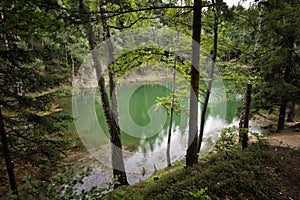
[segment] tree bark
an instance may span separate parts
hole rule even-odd
[[[284,128],[285,122],[286,111],[287,105],[287,97],[285,94],[282,98],[282,101],[281,102],[279,115],[277,127],[277,132],[281,132]]]
[[[203,138],[205,123],[205,118],[211,91],[213,79],[215,63],[216,61],[217,52],[218,38],[218,14],[219,14],[216,8],[215,1],[213,0],[212,3],[214,6],[213,5],[214,19],[214,23],[213,27],[214,31],[214,37],[213,50],[212,63],[211,70],[209,74],[209,78],[206,92],[205,99],[203,106],[202,112],[201,113],[200,130],[197,147],[197,152],[199,153],[200,151]]]
[[[98,55],[97,50],[95,50],[95,43],[94,34],[88,13],[88,9],[85,6],[83,0],[80,0],[79,7],[82,19],[85,23],[86,32],[87,34],[90,48],[92,51],[92,55],[96,72],[98,82],[98,86],[102,102],[102,106],[104,114],[110,135],[111,146],[112,154],[112,158],[113,176],[118,179],[119,184],[114,185],[115,188],[121,186],[119,185],[124,185],[128,184],[125,169],[123,157],[122,146],[121,141],[120,130],[116,120],[113,115],[112,109],[110,107],[109,99],[106,91],[105,84],[105,80],[102,75],[102,71],[101,66]]]
[[[114,48],[112,43],[110,39],[110,29],[107,12],[106,5],[106,1],[104,0],[100,0],[100,10],[102,22],[104,39],[106,42],[108,48],[109,58],[109,64],[108,68],[109,72],[109,81],[110,93],[111,101],[112,109],[111,107],[112,115],[115,124],[114,125],[116,130],[117,138],[116,136],[114,140],[110,141],[117,146],[112,145],[112,152],[116,153],[111,156],[117,156],[118,163],[118,165],[123,165],[124,171],[122,172],[114,168],[114,176],[117,177],[118,181],[122,185],[128,185],[127,178],[125,171],[124,163],[125,162],[121,163],[121,159],[123,161],[122,147],[121,138],[120,128],[119,126],[117,96],[115,84],[115,69],[111,67],[111,64],[115,63],[114,52]],[[114,185],[117,186],[119,185]]]
[[[251,97],[252,89],[252,84],[248,82],[247,86],[243,101],[242,107],[241,116],[239,127],[239,138],[242,145],[242,149],[243,149],[247,148],[248,144],[248,132],[249,128],[250,112]]]
[[[115,59],[113,54],[114,52],[114,48],[112,43],[110,39],[111,35],[110,34],[110,29],[107,12],[106,5],[106,0],[100,0],[100,9],[102,24],[103,30],[104,32],[103,33],[104,39],[106,43],[108,48],[109,60],[109,65],[108,67],[110,94],[112,105],[112,109],[113,115],[118,125],[118,112],[117,99],[117,95],[115,87],[116,78],[115,77],[115,69],[111,67],[111,64],[115,63]]]
[[[168,132],[167,149],[167,165],[170,166],[171,166],[170,146],[171,141],[172,129],[173,119],[174,107],[175,93],[175,89],[176,71],[176,53],[174,56],[174,64],[172,76],[173,77],[172,84],[172,93],[170,109],[170,119]]]
[[[1,138],[2,150],[5,161],[6,168],[9,180],[11,190],[13,195],[16,195],[18,198],[18,190],[16,181],[14,173],[14,169],[13,162],[10,155],[10,149],[9,151],[7,136],[4,125],[4,120],[3,118],[1,104],[0,106],[0,130]]]
[[[194,10],[193,19],[192,52],[191,80],[190,101],[189,127],[188,140],[188,147],[186,155],[186,166],[192,166],[198,162],[197,146],[198,138],[198,109],[199,87],[200,61],[200,44],[201,36],[202,4],[202,0],[194,0],[193,12]]]
[[[289,110],[287,120],[287,122],[294,122],[295,120],[295,114],[296,116],[295,107],[295,101],[291,101],[289,105],[288,106]]]

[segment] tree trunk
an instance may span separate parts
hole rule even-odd
[[[242,145],[242,149],[243,149],[247,148],[248,144],[248,132],[249,128],[250,110],[251,98],[252,88],[252,84],[248,82],[247,86],[243,101],[241,112],[241,116],[239,126],[239,139]]]
[[[194,0],[194,4],[193,11],[194,9],[193,20],[192,53],[191,79],[190,101],[189,128],[188,143],[188,147],[186,155],[186,166],[192,166],[198,162],[197,146],[198,138],[198,108],[199,88],[200,61],[199,63],[200,56],[200,44],[201,36],[202,4],[202,0]]]
[[[201,114],[200,130],[197,147],[197,152],[199,153],[200,151],[203,138],[205,123],[205,118],[208,104],[210,95],[211,93],[211,89],[213,80],[214,70],[216,59],[217,54],[218,36],[218,14],[219,14],[216,8],[215,1],[213,0],[212,3],[214,6],[213,5],[214,19],[214,37],[213,50],[212,63],[211,70],[209,74],[209,78],[204,102],[203,107]]]
[[[2,111],[2,105],[0,105],[0,134],[1,138],[2,150],[4,158],[10,186],[12,194],[16,196],[18,200],[18,189],[14,173],[14,167],[13,162],[10,155],[10,150],[8,146],[7,134],[5,128],[3,116]],[[9,50],[9,44],[5,33],[4,36],[4,40],[5,48],[8,52]],[[2,20],[4,19],[4,15],[1,11],[0,13],[0,19]]]
[[[251,100],[252,86],[251,79],[247,85],[247,87],[244,96],[242,106],[240,113],[239,134],[239,141],[242,145],[242,149],[247,148],[248,144],[248,136],[249,126],[250,114]],[[255,72],[256,68],[257,55],[260,41],[260,33],[262,29],[262,24],[263,20],[264,12],[263,4],[259,3],[259,9],[258,28],[255,37],[255,43],[252,57],[253,61],[252,67],[250,68],[249,77],[252,77]]]
[[[10,151],[8,145],[7,137],[4,125],[4,121],[2,113],[2,109],[0,105],[0,130],[1,138],[2,150],[5,161],[6,167],[10,185],[11,190],[13,195],[14,195],[18,196],[18,192],[17,185],[14,173],[14,169],[13,162],[11,159],[10,155]]]
[[[115,59],[113,54],[114,52],[114,48],[112,43],[110,39],[110,29],[107,12],[106,5],[106,1],[104,0],[100,0],[100,10],[102,22],[103,32],[104,39],[106,43],[108,48],[109,60],[109,66],[108,66],[110,94],[111,97],[112,107],[113,116],[117,123],[118,125],[118,112],[117,99],[117,95],[115,87],[115,69],[111,67],[111,64],[115,63]]]
[[[295,101],[291,101],[289,105],[288,106],[289,110],[287,120],[287,122],[294,122],[295,120],[295,114],[296,116],[295,107]]]
[[[170,146],[172,131],[172,125],[173,119],[174,107],[175,91],[176,69],[176,53],[174,56],[174,62],[173,73],[172,88],[172,93],[170,109],[170,119],[168,132],[167,149],[167,165],[170,166],[171,166],[171,161],[170,150]]]
[[[72,74],[72,78],[71,85],[72,83],[75,79],[75,62],[73,57],[71,53],[70,56],[71,60]]]
[[[292,56],[293,58],[294,44],[295,38],[293,37],[291,37],[287,39],[287,43],[284,47],[288,49],[286,61],[286,65],[284,75],[284,79],[285,83],[290,84],[291,80],[290,79],[290,75],[293,67]],[[288,94],[286,89],[284,89],[282,95],[281,93],[282,99],[281,97],[280,111],[278,120],[277,131],[280,132],[284,129],[286,113],[288,98]],[[292,33],[291,35],[293,35]]]
[[[285,94],[282,98],[282,101],[280,107],[280,111],[278,120],[277,131],[280,132],[284,129],[285,121],[286,112],[287,104],[287,97]]]
[[[106,42],[108,48],[109,58],[109,64],[108,68],[109,72],[109,81],[110,93],[112,105],[112,110],[111,108],[113,118],[115,123],[116,133],[119,137],[115,137],[115,140],[110,141],[117,146],[112,145],[112,152],[116,152],[116,155],[114,154],[111,156],[115,156],[121,157],[116,159],[116,160],[120,160],[117,162],[123,161],[122,146],[121,140],[121,136],[119,124],[118,114],[117,95],[115,85],[115,71],[111,66],[111,64],[115,63],[115,59],[113,54],[114,52],[114,48],[112,43],[110,39],[110,29],[107,12],[106,5],[106,1],[104,0],[100,0],[100,10],[102,21],[104,39]],[[125,169],[122,173],[114,168],[114,176],[117,177],[121,185],[128,185]],[[122,165],[124,169],[124,163],[120,163],[117,165]]]
[[[105,80],[102,75],[102,71],[97,51],[95,49],[95,43],[94,34],[88,13],[88,11],[83,2],[83,0],[80,0],[79,8],[81,12],[81,19],[85,22],[85,26],[88,38],[90,48],[92,51],[92,55],[97,76],[99,90],[102,102],[102,106],[105,118],[107,123],[110,136],[112,154],[112,158],[113,176],[117,179],[120,184],[115,184],[114,186],[115,188],[119,186],[128,184],[126,175],[125,170],[120,134],[120,130],[116,120],[115,119],[112,111],[110,107],[109,99],[106,91],[105,84]]]

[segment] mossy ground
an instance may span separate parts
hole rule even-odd
[[[200,160],[198,164],[192,167],[185,169],[179,164],[173,167],[170,167],[158,173],[153,177],[147,180],[134,185],[120,188],[106,195],[103,199],[201,199],[201,194],[198,198],[193,195],[202,189],[202,199],[204,199],[209,196],[212,199],[300,199],[300,151],[284,147],[275,147],[257,143],[244,150],[237,148],[216,153]]]

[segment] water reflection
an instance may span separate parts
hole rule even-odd
[[[124,147],[124,159],[127,175],[130,183],[134,183],[142,179],[149,177],[155,170],[166,167],[167,134],[169,123],[169,116],[160,108],[156,108],[156,98],[170,95],[170,83],[163,84],[159,83],[143,84],[132,83],[118,87],[119,123],[121,130],[122,143]],[[111,149],[108,131],[100,100],[97,89],[81,89],[74,92],[73,103],[73,115],[76,119],[74,123],[83,143],[93,156],[99,160],[101,164],[111,168]],[[218,95],[223,88],[214,88],[212,94],[207,111],[203,142],[201,154],[204,154],[211,149],[218,137],[221,129],[233,123],[237,120],[236,113],[237,108],[241,102],[237,100],[228,100],[224,97]],[[188,116],[189,100],[187,96],[180,99],[180,105],[185,111],[175,115],[174,118],[170,152],[172,161],[183,159],[187,148]],[[94,167],[97,168],[103,172],[103,167]],[[199,106],[199,119],[201,112],[201,106]]]

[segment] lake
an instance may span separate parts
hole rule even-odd
[[[126,171],[128,175],[129,182],[133,183],[150,176],[156,170],[167,166],[166,159],[167,135],[169,124],[169,117],[162,107],[157,106],[156,102],[158,97],[164,97],[171,94],[171,82],[142,82],[136,83],[119,84],[117,88],[117,94],[119,113],[119,125],[121,130],[121,134]],[[108,131],[102,109],[100,98],[96,88],[82,88],[78,91],[75,91],[73,97],[63,98],[58,101],[64,105],[66,113],[72,113],[74,120],[73,124],[70,126],[73,131],[78,133],[82,142],[89,152],[105,167],[101,167],[100,172],[95,172],[93,178],[90,177],[88,182],[94,182],[100,184],[95,180],[101,177],[106,180],[110,180],[101,176],[104,174],[111,174],[103,171],[109,169],[111,165],[110,143]],[[218,137],[222,128],[229,126],[237,122],[237,109],[240,105],[240,100],[228,99],[220,91],[220,87],[214,87],[212,93],[207,112],[203,144],[201,150],[201,155],[205,155],[212,148]],[[187,94],[184,94],[182,84],[176,85],[180,107],[180,112],[175,114],[172,127],[171,150],[170,150],[172,162],[183,159],[185,155],[187,147],[188,119],[189,98]],[[200,117],[201,106],[198,107]],[[70,104],[72,100],[73,104],[72,109]]]

